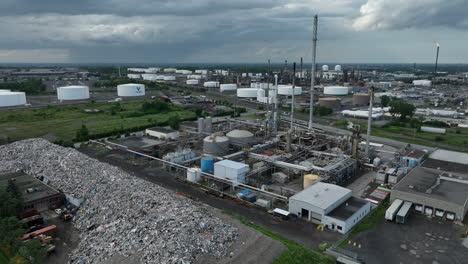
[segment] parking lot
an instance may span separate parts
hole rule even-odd
[[[345,247],[345,249],[358,253],[359,257],[367,263],[393,264],[398,263],[404,264],[409,263],[414,264],[461,263],[467,263],[468,257],[468,249],[462,243],[461,233],[463,232],[463,227],[456,225],[452,223],[436,219],[428,219],[422,215],[412,214],[408,219],[407,223],[402,225],[391,222],[383,221],[374,228],[359,234],[352,239],[352,244]],[[362,249],[353,245],[354,242],[362,245]]]

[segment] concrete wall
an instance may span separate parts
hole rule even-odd
[[[404,201],[409,201],[415,204],[422,204],[424,212],[425,207],[433,207],[433,215],[435,215],[435,210],[440,209],[446,212],[456,213],[456,220],[463,220],[464,217],[468,209],[468,204],[460,205],[444,201],[434,199],[419,195],[411,193],[403,192],[396,189],[392,190],[390,198],[392,202],[396,199],[400,199]]]

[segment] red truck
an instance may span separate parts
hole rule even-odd
[[[30,233],[26,234],[22,237],[19,239],[23,241],[28,239],[33,238],[40,235],[53,235],[56,233],[57,229],[58,228],[54,225],[53,225],[46,227]]]

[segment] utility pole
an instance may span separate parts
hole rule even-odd
[[[314,17],[313,36],[312,41],[313,39],[312,58],[312,71],[311,82],[310,99],[309,120],[309,129],[312,130],[313,128],[313,113],[314,107],[313,109],[314,99],[314,89],[315,85],[316,69],[316,56],[317,36],[318,17],[316,14]]]
[[[296,64],[294,61],[293,66],[293,72],[292,89],[292,99],[291,104],[290,125],[291,133],[293,129],[293,127],[294,112],[295,94],[295,78],[296,68]]]
[[[374,96],[374,86],[371,86],[369,90],[370,102],[369,104],[368,117],[367,138],[366,141],[366,156],[369,157],[370,151],[370,141],[371,131],[372,119],[372,115]]]

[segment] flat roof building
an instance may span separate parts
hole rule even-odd
[[[0,174],[0,188],[3,188],[7,186],[9,180],[12,180],[19,190],[21,194],[23,205],[23,210],[26,210],[34,208],[39,212],[60,207],[64,203],[65,195],[61,192],[57,190],[37,179],[23,172],[14,172],[8,173]]]
[[[153,127],[145,130],[145,133],[150,136],[155,137],[159,139],[177,139],[179,136],[179,131],[170,128],[164,127]]]
[[[462,220],[466,214],[468,209],[468,158],[468,154],[461,153],[450,151],[441,151],[437,150],[432,154],[420,166],[415,168],[395,186],[391,194],[391,200],[399,199],[412,202],[415,210],[430,216],[436,216],[445,218],[449,220]]]
[[[321,224],[330,229],[343,233],[347,232],[366,215],[370,212],[370,203],[364,200],[358,198],[352,197],[352,191],[348,189],[332,184],[320,182],[315,182],[314,184],[289,198],[289,211],[299,217],[317,224]]]

